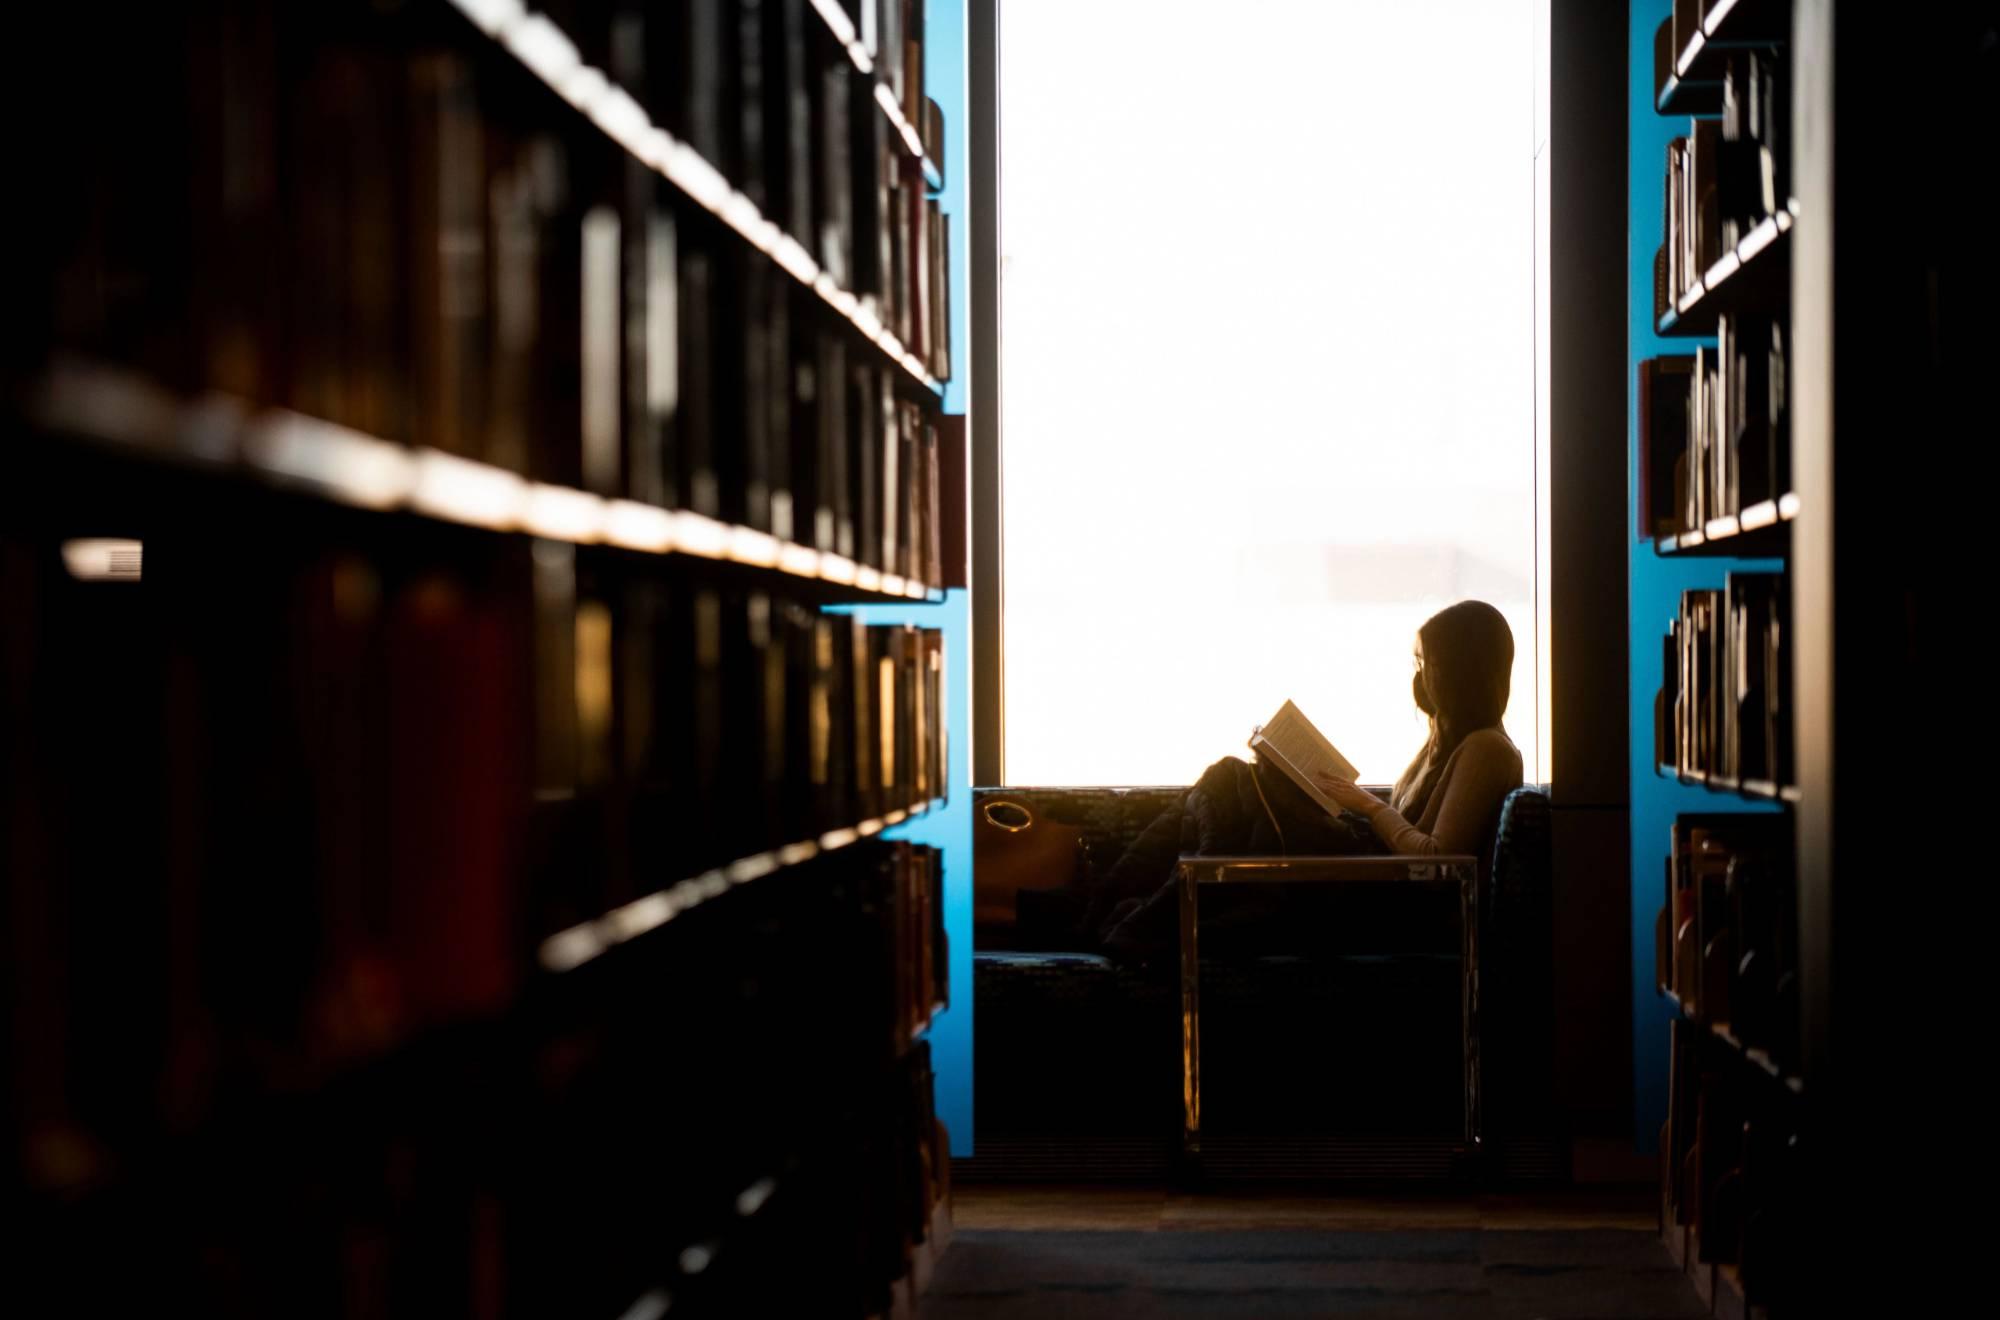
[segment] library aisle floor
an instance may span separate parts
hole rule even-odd
[[[1650,1188],[1632,1192],[1592,1189],[1527,1195],[1355,1197],[1215,1193],[1196,1195],[1141,1188],[1039,1188],[962,1185],[953,1192],[956,1231],[921,1307],[924,1320],[1200,1317],[1284,1317],[1651,1318],[1707,1315],[1687,1277],[1675,1268],[1657,1233]]]

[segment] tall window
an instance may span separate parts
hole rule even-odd
[[[1412,638],[1425,617],[1459,598],[1484,598],[1506,613],[1517,645],[1508,729],[1541,779],[1544,673],[1537,608],[1537,258],[1536,125],[1548,1],[1172,0],[1006,0],[1001,6],[1001,308],[1006,775],[1010,783],[1187,783],[1214,757],[1243,751],[1250,727],[1292,698],[1374,782],[1394,779],[1418,748],[1424,727],[1410,697]]]

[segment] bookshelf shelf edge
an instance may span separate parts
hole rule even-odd
[[[1670,764],[1660,763],[1655,766],[1656,774],[1685,786],[1701,788],[1721,796],[1736,797],[1754,801],[1773,802],[1795,805],[1801,801],[1800,790],[1794,786],[1778,786],[1767,780],[1733,780],[1698,772],[1683,773]]]
[[[1759,501],[1738,513],[1711,519],[1703,530],[1653,537],[1655,553],[1662,556],[1697,554],[1743,558],[1786,558],[1789,551],[1789,524],[1797,518],[1801,505],[1796,493],[1787,493],[1774,500]]]
[[[900,578],[756,529],[692,513],[533,481],[517,473],[436,450],[400,444],[285,409],[258,409],[217,395],[183,402],[134,372],[67,362],[46,373],[27,401],[27,420],[51,435],[67,435],[101,450],[169,463],[367,512],[403,513],[444,524],[661,556],[724,563],[829,590],[858,602],[939,603],[944,592],[917,580]]]
[[[1656,333],[1663,337],[1691,337],[1712,335],[1721,316],[1738,313],[1742,304],[1756,295],[1743,292],[1757,280],[1779,281],[1789,257],[1789,236],[1797,226],[1792,204],[1772,215],[1764,217],[1747,235],[1699,276],[1695,285],[1656,319]]]
[[[544,971],[559,974],[580,968],[620,944],[652,932],[732,889],[878,835],[886,828],[932,811],[935,799],[916,802],[901,809],[789,845],[745,857],[682,880],[545,938],[538,947],[538,960]]]

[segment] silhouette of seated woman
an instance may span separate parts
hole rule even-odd
[[[1211,766],[1178,804],[1148,826],[1113,866],[1082,918],[1082,934],[1100,941],[1105,952],[1122,961],[1149,963],[1177,958],[1179,924],[1174,865],[1181,854],[1331,856],[1395,854],[1477,854],[1490,836],[1505,796],[1522,782],[1522,756],[1500,726],[1508,703],[1514,649],[1511,631],[1498,610],[1482,601],[1461,601],[1423,623],[1416,640],[1412,695],[1429,722],[1428,737],[1385,801],[1351,782],[1325,775],[1318,786],[1344,810],[1333,817],[1274,767],[1229,756]],[[1271,915],[1274,900],[1247,898],[1236,902],[1238,916]],[[1204,929],[1211,927],[1210,900],[1204,899]],[[1234,896],[1217,895],[1226,910]]]

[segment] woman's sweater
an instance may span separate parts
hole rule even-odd
[[[1371,825],[1390,850],[1399,854],[1477,854],[1507,794],[1522,783],[1523,763],[1519,751],[1499,729],[1485,729],[1468,735],[1451,754],[1418,820],[1412,823],[1387,802],[1367,812]]]

